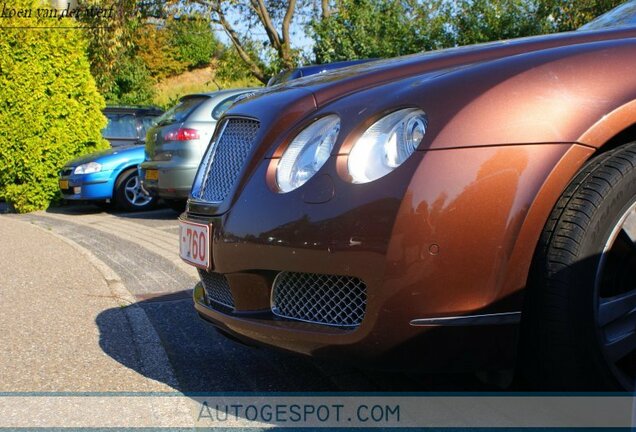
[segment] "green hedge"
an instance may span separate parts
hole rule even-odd
[[[201,16],[193,15],[184,15],[177,20],[173,19],[168,22],[167,29],[171,40],[178,53],[178,58],[192,68],[204,67],[209,65],[218,47],[218,43],[209,21]]]
[[[101,111],[104,106],[104,99],[98,92],[90,72],[83,30],[60,28],[78,24],[72,19],[15,18],[1,20],[4,28],[0,30],[0,196],[12,204],[18,212],[26,212],[45,208],[58,197],[58,172],[66,162],[80,155],[108,147],[108,143],[101,137],[100,131],[107,122]],[[39,1],[19,1],[10,3],[13,8],[31,8],[33,17],[37,8],[42,7]],[[24,28],[35,26],[54,28]]]

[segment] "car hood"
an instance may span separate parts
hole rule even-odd
[[[314,99],[314,106],[318,108],[334,100],[360,90],[386,83],[424,74],[434,77],[447,70],[525,53],[600,41],[636,37],[636,28],[621,28],[601,31],[578,31],[500,41],[427,52],[389,59],[380,60],[344,68],[294,80],[288,83],[258,92],[253,96],[236,104],[232,112],[241,111],[241,105],[269,94],[294,90],[310,91]]]
[[[97,162],[106,165],[122,160],[129,160],[138,158],[140,154],[143,161],[144,145],[132,145],[130,146],[120,146],[88,154],[72,160],[65,165],[65,167],[75,167],[79,165],[91,162]]]

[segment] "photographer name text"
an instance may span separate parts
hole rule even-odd
[[[85,6],[71,7],[70,2],[65,9],[47,8],[16,8],[3,3],[0,9],[0,19],[25,18],[38,18],[55,19],[72,18],[81,19],[92,18],[90,19],[100,18],[109,19],[115,17],[115,10],[114,5],[108,8],[104,8],[97,6]]]

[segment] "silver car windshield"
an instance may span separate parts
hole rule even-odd
[[[204,101],[209,98],[206,96],[188,96],[183,98],[174,106],[157,119],[157,124],[161,126],[164,125],[183,122],[189,115],[196,108]]]

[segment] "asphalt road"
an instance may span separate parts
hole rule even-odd
[[[78,245],[91,253],[117,275],[135,303],[145,315],[136,328],[152,326],[168,359],[172,378],[166,378],[166,374],[142,367],[125,354],[129,350],[129,341],[112,333],[116,331],[110,324],[121,311],[113,306],[97,314],[96,324],[100,334],[100,347],[104,353],[122,365],[178,391],[189,392],[349,391],[486,391],[495,389],[482,383],[472,375],[460,375],[393,373],[365,370],[335,362],[311,359],[263,348],[247,347],[226,338],[198,318],[193,309],[191,290],[198,278],[194,269],[179,260],[177,250],[178,230],[176,213],[169,209],[160,209],[144,213],[127,213],[105,212],[89,205],[73,205],[25,215],[14,215],[10,217],[35,224]]]

